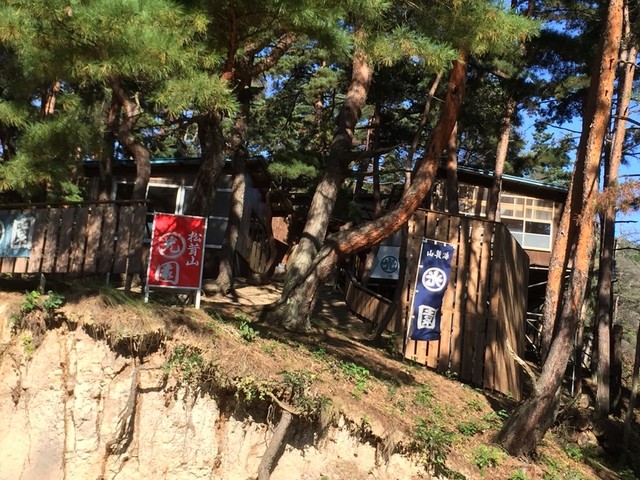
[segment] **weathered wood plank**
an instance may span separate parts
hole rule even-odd
[[[102,224],[102,234],[100,239],[100,243],[98,259],[98,273],[109,273],[112,269],[115,252],[115,240],[118,212],[118,208],[114,205],[108,205],[103,207]]]
[[[41,268],[42,273],[50,273],[55,271],[56,260],[56,256],[58,248],[58,243],[62,213],[62,208],[52,208],[49,212],[46,233],[44,251]]]
[[[483,226],[481,221],[472,220],[469,222],[470,232],[470,237],[468,261],[468,273],[466,285],[467,289],[466,291],[467,295],[465,307],[465,322],[462,341],[462,358],[461,379],[468,381],[473,381],[473,369],[475,357],[474,351],[476,347],[476,338],[480,325],[477,324],[479,320],[478,300],[480,285],[480,270],[482,247],[482,236]]]
[[[450,366],[450,370],[461,376],[462,368],[462,357],[463,339],[465,324],[465,318],[466,304],[465,295],[467,287],[470,250],[468,246],[470,241],[469,219],[465,218],[460,218],[460,223],[457,250],[455,270],[455,276],[456,288],[451,309],[458,313],[452,324]]]
[[[117,274],[122,274],[126,272],[129,249],[129,245],[131,226],[133,215],[133,210],[131,206],[122,206],[118,215],[117,238],[115,249],[115,254],[112,273]]]
[[[72,207],[63,208],[59,234],[59,239],[55,262],[55,272],[60,273],[65,273],[69,272],[69,265],[71,241],[74,227],[74,218],[76,209]]]
[[[483,222],[481,254],[480,257],[480,271],[478,289],[477,312],[483,319],[479,325],[476,325],[473,370],[473,383],[479,385],[483,385],[483,376],[485,352],[487,324],[489,317],[487,302],[489,293],[491,241],[493,234],[493,228],[494,224],[490,222]]]
[[[484,372],[484,378],[483,383],[484,387],[489,389],[498,390],[497,385],[499,382],[497,378],[502,374],[501,368],[504,364],[504,360],[502,356],[505,352],[500,348],[498,335],[500,334],[499,322],[503,321],[499,318],[501,298],[500,286],[504,269],[504,265],[510,261],[510,258],[504,256],[504,232],[498,229],[494,231],[491,271],[489,289],[489,316],[487,326],[485,345]]]
[[[75,273],[83,271],[83,264],[85,256],[87,233],[87,225],[89,212],[87,207],[78,207],[76,210],[76,217],[71,242],[69,272]]]
[[[129,256],[127,267],[127,274],[138,274],[143,272],[142,254],[146,223],[147,210],[145,205],[137,205],[133,207],[132,221],[130,229]]]
[[[97,273],[97,263],[99,254],[103,208],[99,206],[92,206],[89,212],[89,215],[87,227],[87,239],[86,256],[84,260],[83,271],[86,273]]]
[[[46,230],[48,222],[48,216],[49,210],[45,208],[40,208],[35,211],[35,222],[32,247],[30,254],[27,270],[28,273],[36,273],[41,271],[41,266],[44,254]]]

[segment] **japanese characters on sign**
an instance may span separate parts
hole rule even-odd
[[[423,239],[418,272],[416,280],[412,305],[411,330],[411,339],[427,341],[438,340],[440,336],[440,320],[441,314],[440,309],[449,281],[449,275],[454,251],[454,247],[449,244],[437,243],[431,240]]]
[[[0,257],[29,257],[32,245],[35,222],[35,216],[28,214],[3,214],[0,214]]]
[[[155,286],[191,289],[199,289],[201,285],[202,267],[204,251],[204,242],[206,226],[206,219],[201,217],[166,214],[156,213],[154,217],[147,281],[148,286]]]

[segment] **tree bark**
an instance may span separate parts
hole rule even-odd
[[[628,455],[628,450],[631,431],[631,426],[634,414],[638,390],[640,382],[640,325],[639,323],[636,339],[636,343],[635,356],[632,375],[632,383],[630,396],[625,416],[623,429],[622,450],[620,461],[620,463],[625,463]]]
[[[188,213],[194,215],[207,216],[213,206],[217,188],[217,182],[225,164],[225,144],[219,112],[208,112],[198,120],[198,136],[201,153],[201,162],[193,186],[187,209]]]
[[[244,145],[247,133],[247,122],[250,111],[250,93],[245,83],[238,87],[238,97],[242,106],[242,111],[236,119],[232,136],[231,147],[233,152],[233,181],[231,195],[231,203],[229,219],[221,254],[218,275],[215,282],[216,290],[225,294],[233,289],[234,277],[233,267],[236,249],[244,221],[245,207],[246,177],[246,165],[247,155]]]
[[[379,218],[381,211],[381,198],[379,168],[380,155],[376,154],[371,160],[372,169],[373,197],[373,218]],[[367,149],[375,151],[380,147],[380,107],[377,102],[373,115]],[[366,287],[368,284],[375,259],[379,250],[379,244],[373,246],[368,253],[366,257],[362,280],[362,284]]]
[[[616,196],[615,192],[618,182],[618,172],[622,157],[623,145],[626,132],[626,122],[631,96],[637,51],[628,20],[628,8],[625,4],[625,37],[628,43],[623,54],[617,91],[616,119],[614,123],[613,138],[607,157],[607,168],[605,174],[604,197],[609,199],[601,215],[602,233],[598,281],[597,314],[598,361],[597,366],[597,414],[603,420],[609,416],[611,404],[610,387],[611,374],[610,369],[611,361],[610,357],[613,302],[613,289],[612,278],[615,241]],[[607,195],[608,191],[613,191],[614,195]]]
[[[503,118],[502,119],[496,155],[493,184],[489,195],[487,207],[487,220],[492,221],[500,221],[499,201],[502,188],[502,179],[507,156],[513,115],[515,110],[516,103],[514,97],[510,96],[507,101]]]
[[[458,116],[464,93],[467,52],[462,51],[459,60],[454,62],[450,75],[445,102],[440,117],[431,137],[424,157],[418,165],[411,184],[405,191],[397,205],[377,219],[336,233],[327,238],[322,248],[315,258],[307,273],[277,302],[264,310],[262,318],[267,321],[279,321],[288,329],[299,331],[308,331],[311,326],[309,317],[315,303],[319,287],[326,281],[339,258],[344,258],[381,241],[399,230],[410,218],[420,205],[431,186],[436,174],[440,158],[446,146]]]
[[[115,96],[112,96],[106,119],[106,130],[99,165],[99,185],[98,200],[103,201],[111,200],[111,193],[113,180],[112,163],[114,155],[118,126],[118,118],[121,111],[121,107]]]
[[[55,81],[47,91],[43,97],[42,102],[42,117],[45,118],[55,113],[55,108],[57,95],[61,89],[61,85],[60,81]]]
[[[556,330],[540,375],[534,387],[534,393],[522,403],[507,421],[498,436],[499,443],[512,455],[526,455],[532,453],[555,420],[555,412],[559,399],[559,391],[572,348],[572,344],[578,325],[579,316],[587,282],[591,252],[590,248],[595,229],[594,221],[600,160],[603,142],[606,133],[612,101],[612,93],[622,29],[622,0],[609,0],[606,22],[598,57],[599,75],[592,76],[589,92],[594,106],[592,115],[584,117],[581,142],[584,146],[576,162],[576,169],[581,167],[583,183],[579,192],[577,188],[572,189],[572,204],[581,204],[581,218],[572,215],[574,236],[570,239],[576,241],[569,287],[566,291]]]
[[[293,414],[286,410],[282,410],[280,420],[277,425],[262,458],[258,468],[258,475],[257,480],[269,480],[271,473],[273,469],[276,456],[283,443],[287,430],[293,419]]]
[[[458,160],[457,149],[457,137],[458,135],[457,122],[453,128],[450,136],[447,148],[447,159],[446,170],[447,186],[446,190],[447,194],[447,200],[448,212],[452,214],[459,214],[458,184],[457,171]]]
[[[345,100],[337,119],[337,126],[330,149],[325,173],[317,187],[308,212],[307,219],[300,241],[290,262],[291,266],[288,270],[283,289],[283,298],[289,295],[292,289],[302,281],[311,271],[316,254],[322,246],[340,187],[347,174],[350,161],[350,153],[354,136],[354,129],[361,116],[361,111],[365,104],[373,73],[367,54],[361,49],[356,49],[352,62],[353,66],[352,76]]]
[[[136,176],[132,196],[132,200],[144,200],[151,173],[150,157],[151,157],[149,150],[140,142],[136,138],[134,134],[134,130],[142,112],[138,104],[126,92],[118,79],[112,79],[110,85],[114,96],[120,105],[122,110],[122,117],[118,127],[118,139],[134,158],[136,166]]]

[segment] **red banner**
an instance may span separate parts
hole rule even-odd
[[[201,276],[204,253],[204,245],[206,225],[206,219],[201,217],[156,213],[154,217],[147,281],[147,285],[152,286],[199,289],[201,285]]]

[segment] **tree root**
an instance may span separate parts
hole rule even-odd
[[[107,455],[114,454],[118,454],[124,452],[132,439],[134,427],[134,416],[137,400],[139,381],[139,367],[135,366],[133,372],[129,397],[125,406],[119,417],[115,436],[110,441],[106,442],[105,449]]]
[[[269,480],[272,471],[275,466],[276,457],[283,444],[287,430],[293,419],[293,415],[298,415],[301,413],[290,406],[276,398],[273,394],[269,394],[272,399],[282,410],[280,419],[275,429],[259,465],[258,470],[258,475],[257,480]]]

